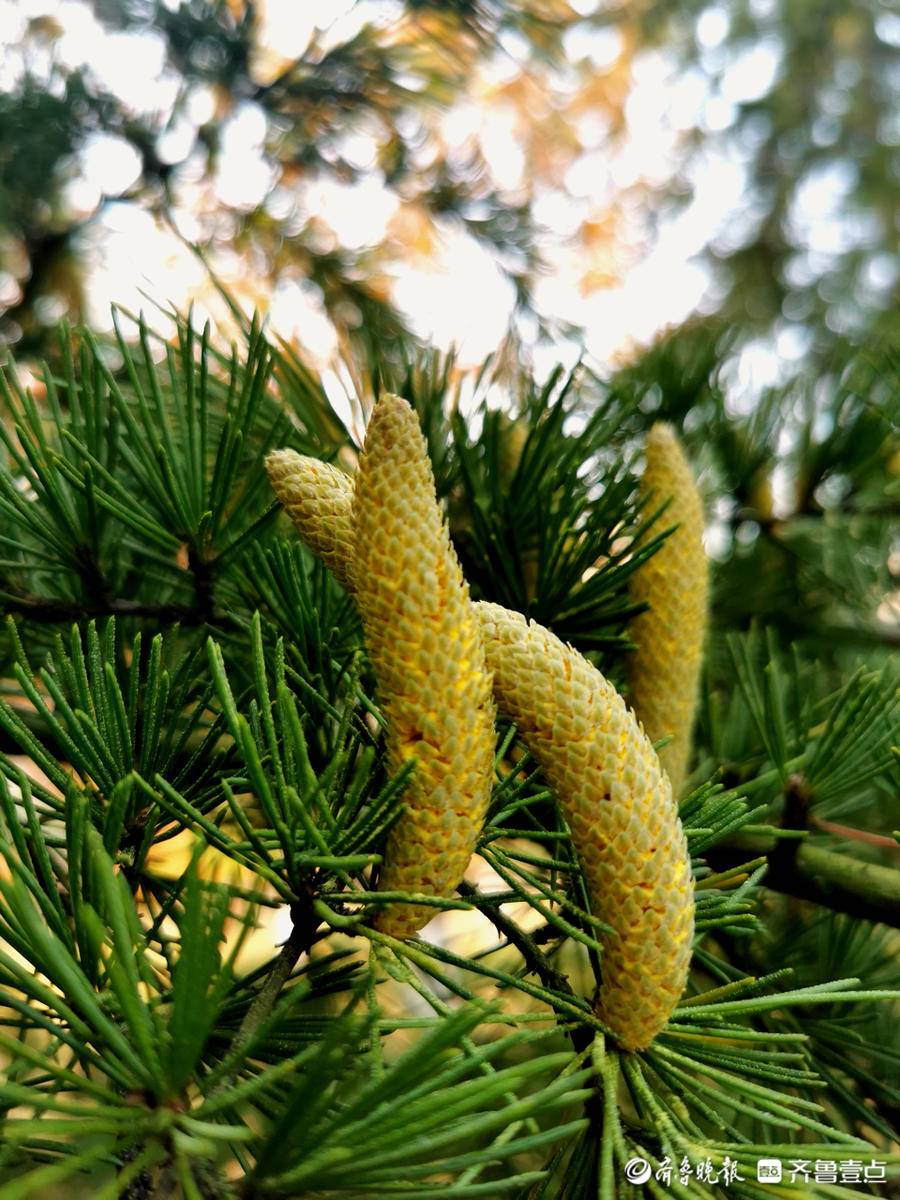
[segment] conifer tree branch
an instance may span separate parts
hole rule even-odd
[[[319,922],[310,899],[291,906],[292,930],[273,963],[265,982],[250,1005],[232,1041],[228,1055],[238,1060],[267,1020],[283,988],[289,979],[299,958],[311,948]],[[219,1082],[210,1094],[217,1095],[227,1088],[232,1079],[230,1073]]]
[[[830,821],[814,815],[810,817],[810,824],[823,831],[845,839],[886,849],[897,852],[898,845],[895,839],[888,836]]]
[[[520,951],[527,967],[537,976],[548,991],[555,991],[574,999],[575,994],[565,974],[554,966],[540,948],[534,938],[523,930],[502,912],[501,904],[504,900],[502,896],[496,899],[481,892],[474,886],[462,881],[457,890],[461,895],[476,902],[497,930]],[[585,1027],[571,1030],[570,1035],[575,1050],[580,1053],[591,1041],[593,1033]],[[571,1017],[564,1013],[558,1013],[560,1020],[570,1021]]]
[[[214,618],[202,608],[176,602],[166,603],[157,603],[119,598],[112,598],[105,602],[75,601],[24,594],[7,594],[0,603],[3,615],[22,615],[33,621],[45,624],[59,623],[111,616],[130,616],[156,619],[165,622],[188,624],[214,623]]]
[[[193,580],[194,600],[190,604],[176,601],[156,602],[114,596],[99,570],[90,562],[84,578],[90,596],[82,600],[74,600],[36,595],[10,586],[0,587],[0,615],[20,615],[38,623],[49,624],[117,616],[153,619],[166,623],[179,623],[183,625],[216,625],[222,623],[221,614],[216,611],[214,590],[217,563],[215,559],[205,558],[193,548],[189,552],[187,577]]]
[[[201,623],[208,623],[212,620],[214,613],[214,596],[213,591],[215,566],[214,562],[200,555],[195,548],[191,548],[189,555],[189,569],[194,579],[195,603],[193,611],[197,620]]]
[[[743,836],[710,849],[705,855],[708,865],[717,872],[737,866],[753,857],[765,856],[770,864],[762,884],[773,890],[818,904],[851,916],[900,928],[900,871],[804,843],[799,845],[791,862],[786,862],[779,854],[778,839],[758,836]]]
[[[265,1023],[302,954],[309,951],[319,924],[311,897],[291,906],[292,930],[273,963],[265,982],[250,1005],[234,1036],[228,1054],[238,1066],[243,1055]],[[142,1171],[123,1194],[126,1200],[165,1200],[173,1194],[173,1183],[170,1177],[172,1160],[170,1156],[158,1172]],[[233,1194],[232,1186],[221,1180],[215,1171],[210,1179],[202,1175],[194,1180],[202,1200],[211,1200]],[[206,1098],[215,1097],[226,1091],[233,1081],[235,1071],[231,1070],[219,1081]],[[126,1155],[125,1165],[133,1156]]]

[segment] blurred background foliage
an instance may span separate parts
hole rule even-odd
[[[291,3],[286,0],[28,0],[0,5],[0,333],[20,354],[46,349],[46,330],[61,316],[104,321],[108,302],[141,285],[179,305],[191,298],[214,304],[208,278],[174,236],[205,254],[245,305],[268,308],[278,329],[328,360],[348,337],[379,346],[411,329],[431,342],[469,341],[476,362],[512,332],[519,353],[574,356],[582,346],[602,361],[628,354],[663,327],[697,314],[736,331],[764,383],[844,340],[865,344],[891,327],[897,294],[900,17],[886,0],[728,0],[618,5],[586,0],[475,0]]]

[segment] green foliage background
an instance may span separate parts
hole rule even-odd
[[[521,376],[512,417],[479,404],[462,419],[451,365],[433,356],[369,364],[371,376],[402,390],[421,413],[458,550],[474,591],[537,616],[621,681],[630,645],[628,576],[669,532],[657,517],[642,555],[627,557],[622,540],[656,518],[636,497],[636,467],[642,431],[661,414],[682,424],[719,526],[713,620],[694,773],[681,809],[698,883],[697,939],[689,993],[648,1051],[621,1055],[592,1014],[590,996],[602,973],[602,946],[564,824],[512,727],[499,729],[494,799],[479,849],[497,884],[465,883],[427,937],[402,943],[368,928],[384,836],[402,801],[404,779],[385,779],[378,707],[352,603],[286,527],[267,489],[262,456],[275,444],[349,463],[356,449],[312,374],[253,324],[229,353],[181,319],[169,341],[121,314],[117,340],[61,334],[59,361],[30,392],[4,373],[3,570],[5,700],[0,707],[0,1047],[5,1058],[0,1198],[48,1196],[81,1186],[100,1196],[629,1196],[625,1160],[709,1162],[713,1175],[735,1168],[744,1181],[688,1181],[684,1194],[757,1196],[756,1158],[894,1162],[898,877],[890,827],[897,796],[895,628],[884,618],[896,489],[896,389],[862,360],[828,382],[828,421],[804,408],[802,384],[743,422],[731,416],[716,371],[664,344],[639,363],[605,380],[583,369],[540,386]],[[290,916],[285,944],[248,970],[239,952],[273,908]],[[758,480],[776,467],[803,481],[794,513],[771,513]],[[196,839],[185,873],[161,870],[170,842],[185,829]],[[455,909],[483,914],[463,938],[452,932]],[[796,451],[771,457],[787,426]]]

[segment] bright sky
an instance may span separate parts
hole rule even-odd
[[[539,311],[584,327],[586,351],[602,364],[619,360],[663,328],[711,304],[711,280],[697,256],[710,243],[733,236],[735,217],[747,184],[738,150],[709,151],[697,164],[699,184],[690,203],[648,235],[644,213],[625,210],[633,235],[611,273],[616,282],[587,291],[583,288],[584,252],[571,238],[581,222],[632,186],[661,184],[670,174],[678,141],[691,127],[717,131],[729,126],[735,103],[764,96],[779,68],[778,44],[763,41],[731,62],[715,94],[702,70],[677,73],[663,52],[647,51],[636,57],[625,112],[627,137],[613,153],[605,141],[603,118],[587,113],[578,130],[582,151],[557,187],[539,186],[534,213],[547,229],[544,251],[551,268],[536,286]],[[423,338],[442,349],[457,345],[463,365],[480,363],[504,336],[513,307],[513,289],[485,247],[453,225],[445,225],[429,254],[396,264],[391,297]],[[90,320],[106,325],[110,303],[146,309],[148,299],[180,305],[210,296],[202,269],[193,255],[154,217],[130,203],[108,203],[87,237],[94,265],[89,278]],[[163,41],[155,34],[106,33],[81,0],[0,0],[0,29],[4,29],[6,53],[0,53],[0,87],[23,69],[15,47],[28,18],[50,14],[63,30],[54,51],[66,65],[89,64],[102,83],[137,110],[168,110],[177,82],[163,71]],[[300,211],[329,227],[338,243],[356,250],[381,241],[398,209],[398,199],[375,170],[351,186],[322,177],[300,183]],[[262,41],[285,55],[301,54],[316,27],[336,42],[376,11],[382,18],[394,8],[393,0],[264,0]],[[224,206],[252,209],[273,186],[272,170],[261,150],[266,125],[261,111],[248,102],[228,116],[213,190]],[[501,105],[486,106],[464,97],[443,118],[442,135],[451,148],[476,138],[498,185],[513,189],[522,181],[524,156],[511,113]],[[138,176],[138,156],[123,140],[102,133],[88,141],[67,191],[75,209],[89,214],[102,198],[122,196]],[[266,298],[274,330],[297,340],[322,367],[334,353],[335,337],[314,289],[290,280]],[[852,233],[838,220],[840,198],[854,180],[831,177],[812,179],[799,198],[795,220],[811,228],[809,254],[828,256]],[[197,126],[215,111],[211,90],[199,86],[192,95],[188,115],[163,135],[160,155],[180,162]],[[598,73],[610,69],[620,53],[618,34],[582,25],[568,35],[567,49],[573,58],[589,57]],[[702,51],[714,61],[728,28],[725,10],[712,3],[697,18]],[[762,387],[776,378],[780,361],[767,347],[751,347],[740,364],[747,383]],[[203,183],[200,165],[182,188],[175,221],[188,241],[200,234],[193,204]],[[374,144],[363,129],[343,149],[363,169],[373,162]],[[580,346],[563,345],[543,350],[535,364],[539,372],[577,356]],[[490,84],[517,67],[506,47],[484,68]],[[803,352],[795,331],[785,329],[777,348],[783,363]],[[246,265],[222,253],[216,263],[224,278],[246,276]],[[273,211],[298,199],[276,190],[269,201]],[[579,11],[591,12],[595,0],[581,0]]]

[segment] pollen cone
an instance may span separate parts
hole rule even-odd
[[[694,898],[689,853],[670,785],[650,742],[620,695],[583,656],[543,627],[497,605],[478,603],[489,669],[493,672],[495,696],[500,709],[511,719],[552,786],[571,831],[573,844],[586,880],[594,913],[614,931],[605,937],[598,1015],[626,1049],[645,1048],[666,1024],[683,991],[690,962],[694,920]]]
[[[266,458],[265,466],[273,491],[305,542],[322,560],[346,590],[352,591],[351,573],[354,547],[352,515],[353,479],[332,465],[287,449],[272,451]]]
[[[670,784],[649,741],[620,695],[590,663],[544,628],[496,605],[477,602],[469,607],[477,620],[498,706],[518,725],[521,735],[554,788],[572,832],[573,844],[584,871],[594,913],[614,930],[605,939],[602,985],[597,1004],[599,1016],[626,1049],[644,1049],[664,1026],[683,991],[689,967],[694,920],[694,899],[689,855]],[[342,479],[320,503],[340,509],[340,522],[350,516],[351,492]],[[308,540],[307,527],[318,528],[313,504],[292,513],[301,535]],[[334,542],[327,551],[344,559],[336,567],[340,579],[350,577],[347,544]],[[304,471],[309,460],[298,460],[297,469]]]
[[[439,896],[451,894],[462,879],[484,822],[491,791],[495,734],[491,679],[486,669],[480,631],[436,496],[433,474],[417,416],[405,400],[386,394],[373,410],[357,477],[352,512],[356,540],[352,574],[380,702],[387,724],[388,762],[393,773],[411,758],[417,763],[405,796],[405,811],[389,835],[379,886],[382,891],[401,890]],[[417,931],[435,912],[426,906],[396,905],[383,911],[376,924],[384,931],[403,938]]]
[[[649,432],[646,449],[646,466],[641,489],[657,505],[670,501],[661,519],[665,527],[677,526],[658,551],[633,575],[632,596],[649,607],[634,620],[630,632],[638,646],[629,663],[630,700],[649,738],[655,743],[666,737],[671,739],[660,751],[660,759],[669,776],[675,796],[680,794],[688,767],[703,654],[708,602],[708,565],[702,542],[704,523],[701,497],[679,439],[669,424],[656,423]]]

